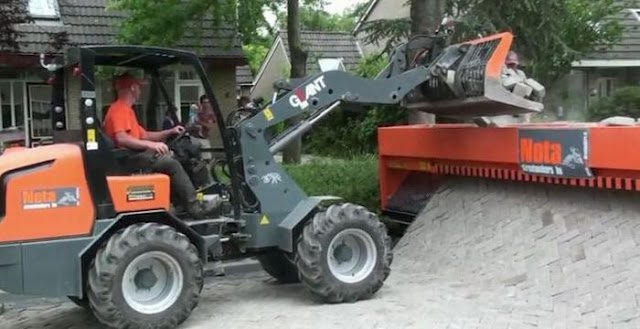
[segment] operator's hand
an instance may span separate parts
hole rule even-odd
[[[175,126],[175,127],[171,129],[172,134],[176,135],[180,135],[180,134],[184,133],[185,129],[183,126]]]
[[[148,142],[147,146],[149,151],[153,151],[154,152],[158,155],[164,155],[169,153],[169,149],[168,147],[165,143],[159,142]]]

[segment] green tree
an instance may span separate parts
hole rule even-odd
[[[269,31],[270,27],[264,15],[265,10],[272,9],[276,10],[285,0],[156,0],[152,1],[144,0],[110,0],[110,8],[127,11],[129,14],[120,27],[120,38],[123,42],[141,44],[169,46],[174,46],[180,39],[186,35],[198,37],[202,26],[216,27],[219,34],[226,34],[230,40],[235,40],[235,31],[239,32],[244,44],[250,44],[262,38],[259,32],[265,30]]]
[[[628,6],[632,6],[635,1],[603,0],[528,0],[517,2],[506,0],[449,0],[449,12],[458,19],[456,40],[462,40],[481,34],[485,35],[508,30],[516,36],[514,47],[524,58],[531,76],[549,85],[562,75],[566,74],[571,67],[571,63],[602,46],[610,44],[620,39],[623,30],[618,20],[609,18],[619,13]],[[453,12],[452,7],[458,8]]]
[[[361,3],[353,5],[342,13],[336,14],[331,14],[325,10],[321,1],[320,3],[310,4],[300,7],[300,18],[302,30],[315,31],[324,31],[351,32],[355,26],[358,20],[364,13],[367,7],[367,3]],[[277,25],[280,29],[287,30],[286,12],[279,12],[277,20]]]
[[[32,19],[23,3],[19,1],[4,1],[0,3],[0,50],[11,50],[15,51],[19,50],[18,38],[23,35],[15,29],[16,24],[27,23],[33,20]]]
[[[244,51],[247,56],[250,68],[254,74],[257,74],[269,50],[269,46],[262,43],[254,43],[252,44],[247,44],[242,47]]]
[[[501,0],[436,0],[410,0],[404,5],[410,5],[413,19],[386,20],[369,22],[362,27],[368,35],[365,42],[377,44],[387,40],[387,51],[408,37],[412,28],[416,31],[435,27],[436,22],[434,13],[439,13],[442,8],[457,21],[454,41],[459,41],[499,32],[509,31],[515,34],[515,48],[522,56],[526,62],[530,75],[548,85],[569,70],[572,62],[601,46],[605,46],[618,40],[622,33],[622,28],[617,19],[608,19],[625,8],[635,7],[635,0],[525,0],[519,1]]]

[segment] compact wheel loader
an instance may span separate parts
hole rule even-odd
[[[379,290],[390,273],[392,254],[389,235],[374,212],[334,197],[311,197],[306,195],[275,160],[274,155],[342,104],[396,104],[411,98],[416,102],[431,100],[426,110],[438,109],[439,114],[465,116],[466,109],[474,113],[469,116],[523,113],[542,110],[540,104],[500,90],[500,71],[513,39],[509,33],[440,48],[436,37],[413,41],[396,49],[390,66],[376,79],[368,80],[340,71],[325,72],[299,81],[278,84],[279,94],[273,101],[227,126],[200,59],[191,52],[163,48],[134,46],[90,46],[70,49],[62,66],[55,73],[50,114],[57,143],[43,147],[7,149],[0,159],[1,196],[0,201],[0,289],[17,294],[69,297],[75,303],[90,308],[100,322],[110,328],[174,328],[184,321],[196,306],[203,286],[203,265],[208,262],[256,256],[267,272],[281,282],[300,282],[323,301],[331,303],[352,302],[370,297]],[[168,145],[187,170],[203,198],[219,198],[224,204],[216,218],[194,220],[170,204],[169,176],[152,172],[127,170],[122,155],[129,151],[117,148],[103,132],[96,107],[96,67],[121,67],[144,70],[170,105],[158,71],[175,64],[188,65],[194,69],[212,103],[224,148],[212,150],[228,181],[211,174],[186,134],[176,137]],[[67,127],[68,102],[79,102],[81,131],[75,136]],[[306,115],[302,122],[271,138],[269,128],[300,113]],[[65,81],[79,79],[80,94],[65,100]],[[472,104],[488,109],[484,113]],[[421,56],[412,57],[416,49]]]

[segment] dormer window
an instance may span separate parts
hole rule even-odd
[[[57,0],[28,0],[28,9],[31,16],[36,19],[59,19],[59,9]]]
[[[319,66],[322,72],[332,71],[335,70],[346,71],[345,67],[344,66],[342,58],[319,58],[318,61]]]

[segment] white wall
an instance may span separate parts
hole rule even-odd
[[[405,4],[406,0],[378,0],[377,2],[369,14],[365,22],[368,22],[385,19],[389,19],[410,18],[410,6]],[[385,45],[388,40],[382,40],[378,45],[372,44],[366,44],[364,41],[366,34],[362,32],[358,31],[356,37],[360,43],[365,54],[378,53],[383,50]]]
[[[290,68],[290,63],[289,61],[283,45],[279,38],[269,52],[267,60],[256,77],[256,82],[251,92],[251,99],[259,96],[264,98],[267,103],[272,97],[274,92],[273,83],[278,80],[286,78],[285,74]]]

